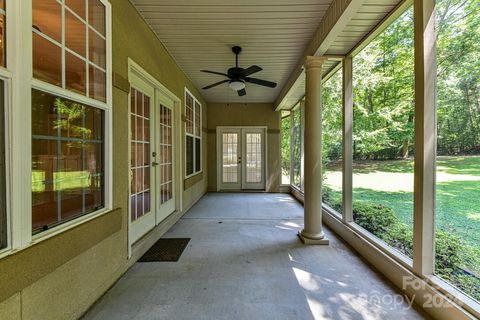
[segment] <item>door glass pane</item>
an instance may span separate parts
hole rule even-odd
[[[150,200],[151,202],[150,191],[151,186],[150,177],[150,134],[145,134],[144,128],[149,127],[150,117],[150,97],[133,88],[131,90],[131,132],[131,170],[130,174],[131,180],[130,192],[131,208],[131,219],[134,221],[150,211]],[[147,108],[144,107],[146,104]]]
[[[160,155],[160,205],[172,199],[172,172],[173,168],[172,153],[172,126],[171,124],[172,110],[162,105],[160,105],[160,124],[159,122],[160,137],[159,145]]]
[[[223,180],[221,180],[225,183],[238,183],[238,133],[222,133],[222,164]]]
[[[246,183],[258,183],[262,182],[262,133],[246,133]]]

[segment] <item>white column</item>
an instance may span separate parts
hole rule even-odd
[[[434,237],[435,233],[434,213],[435,203],[435,168],[436,146],[436,45],[435,22],[435,0],[414,0],[414,7],[415,92],[415,152],[414,167],[415,171],[414,184],[414,223],[413,246],[413,271],[419,276],[434,274],[435,247]]]
[[[322,100],[322,66],[324,58],[308,56],[305,64],[306,76],[305,101],[304,156],[304,228],[298,235],[304,244],[327,244],[330,242],[325,237],[322,228]]]

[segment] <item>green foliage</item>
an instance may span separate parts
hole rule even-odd
[[[300,182],[301,176],[300,178],[301,168],[301,125],[300,108],[298,108],[293,110],[293,147],[293,164],[292,162],[293,175],[291,178],[292,184],[300,188],[301,180]]]
[[[291,129],[290,118],[289,114],[286,116],[282,117],[281,122],[281,166],[283,175],[290,175],[290,169],[291,165],[290,156],[290,139]]]
[[[436,251],[435,270],[436,274],[448,281],[476,299],[480,301],[480,278],[476,272],[480,262],[480,248],[468,244],[455,234],[437,229],[436,234]],[[353,205],[353,216],[355,223],[368,231],[392,247],[398,250],[411,258],[413,254],[413,233],[412,228],[400,220],[393,209],[387,206],[367,201],[356,201]],[[323,187],[322,194],[324,202],[329,204],[333,208],[338,211],[341,209],[341,201],[333,190],[327,187]]]
[[[414,83],[413,10],[409,9],[354,58],[354,126],[353,130],[354,140],[354,154],[356,159],[393,159],[399,157],[408,157],[413,150],[412,144],[414,131]]]

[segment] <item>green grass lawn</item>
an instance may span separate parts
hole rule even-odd
[[[480,241],[480,156],[460,156],[456,157],[439,157],[437,161],[436,227],[455,234],[469,244],[477,248]],[[354,167],[353,185],[354,201],[369,201],[385,205],[393,209],[398,217],[409,226],[413,226],[413,160],[396,160],[394,161],[379,161],[355,162]],[[326,173],[325,184],[340,192],[341,184],[341,173],[339,166],[329,166]]]

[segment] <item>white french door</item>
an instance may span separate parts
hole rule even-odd
[[[265,190],[265,128],[251,127],[222,127],[217,129],[217,154],[218,190]]]
[[[155,198],[151,195],[155,193],[155,186],[151,182],[155,179],[151,164],[151,157],[152,137],[154,137],[154,126],[152,126],[152,113],[154,110],[154,99],[155,89],[139,79],[136,79],[131,88],[130,97],[130,217],[131,221],[130,236],[130,242],[133,243],[141,237],[149,230],[155,226],[155,212],[153,211]]]
[[[174,131],[174,102],[164,96],[152,86],[141,78],[136,76],[132,76],[130,98],[130,228],[130,244],[134,243],[173,212],[175,211],[175,200]]]
[[[157,224],[164,220],[170,214],[175,211],[175,197],[174,150],[174,114],[173,109],[174,103],[159,94],[157,100],[157,106],[156,110],[158,113],[156,125],[158,126],[156,142],[156,160],[154,164],[157,176],[156,177],[157,194],[156,205],[156,218]]]

